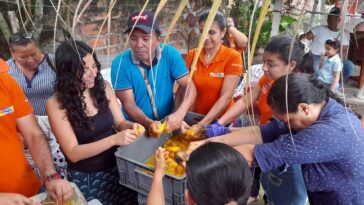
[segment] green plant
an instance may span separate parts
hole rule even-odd
[[[238,21],[238,28],[244,33],[248,35],[250,21],[253,8],[253,1],[248,1],[243,4],[239,4],[238,7],[239,14],[238,15],[242,16],[243,21]],[[263,23],[259,36],[257,43],[257,47],[259,48],[263,47],[269,42],[272,28],[272,19],[273,15],[270,11],[265,18],[265,20]],[[287,32],[291,27],[297,20],[289,15],[286,15],[281,17],[279,28],[279,34],[286,34]],[[257,24],[257,20],[259,16],[261,8],[259,7],[256,11],[254,17],[251,33],[251,37],[250,41],[252,41],[253,40],[254,32],[256,29]]]

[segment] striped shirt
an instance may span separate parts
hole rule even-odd
[[[39,63],[37,71],[33,75],[32,79],[27,79],[25,76],[17,66],[14,59],[9,59],[7,62],[10,68],[9,73],[18,83],[22,88],[25,94],[32,106],[34,110],[35,115],[45,116],[47,115],[45,107],[45,104],[48,98],[52,95],[53,91],[53,84],[55,80],[56,75],[53,69],[51,62],[54,62],[54,56],[50,54],[46,54],[43,60]],[[49,57],[47,60],[47,56]]]

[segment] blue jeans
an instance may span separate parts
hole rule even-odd
[[[349,60],[348,59],[344,59],[343,62],[343,80],[344,82],[348,80],[350,77],[352,73],[353,67],[354,69],[354,64]]]
[[[264,189],[267,195],[269,202],[275,205],[305,205],[308,201],[307,192],[301,170],[301,165],[293,165],[288,167],[286,171],[282,173],[279,168],[268,172],[262,173],[261,178],[261,182]]]

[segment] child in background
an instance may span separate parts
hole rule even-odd
[[[318,79],[326,84],[332,91],[336,91],[339,87],[340,73],[342,69],[343,65],[338,53],[339,53],[340,49],[340,41],[336,39],[328,39],[325,43],[325,53],[321,54],[320,63],[320,69],[318,73]]]
[[[186,164],[186,179],[187,187],[185,193],[186,204],[189,205],[195,204],[202,205],[227,205],[246,204],[249,195],[252,178],[250,170],[247,162],[237,150],[227,145],[220,143],[207,143],[192,152]],[[164,205],[165,203],[163,185],[163,178],[165,174],[165,157],[166,151],[162,148],[158,148],[155,155],[156,163],[152,186],[148,198],[147,205]]]

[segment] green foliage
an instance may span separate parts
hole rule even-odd
[[[241,31],[247,35],[249,34],[249,25],[254,5],[254,2],[251,0],[245,1],[247,2],[237,4],[238,9],[238,13],[234,15],[242,19],[236,22],[238,27]],[[271,33],[272,25],[272,20],[273,14],[270,12],[268,12],[263,23],[259,36],[257,44],[257,47],[263,47],[269,42]],[[288,29],[298,20],[290,16],[282,16],[280,21],[279,32],[281,34],[285,34]],[[258,19],[260,14],[261,8],[259,7],[256,11],[254,17],[251,33],[251,37],[250,41],[254,40],[253,39],[254,33],[256,29]]]
[[[297,20],[290,16],[282,16],[280,22],[279,31],[280,33],[284,33],[286,30],[288,28],[293,25],[293,23],[297,22]]]

